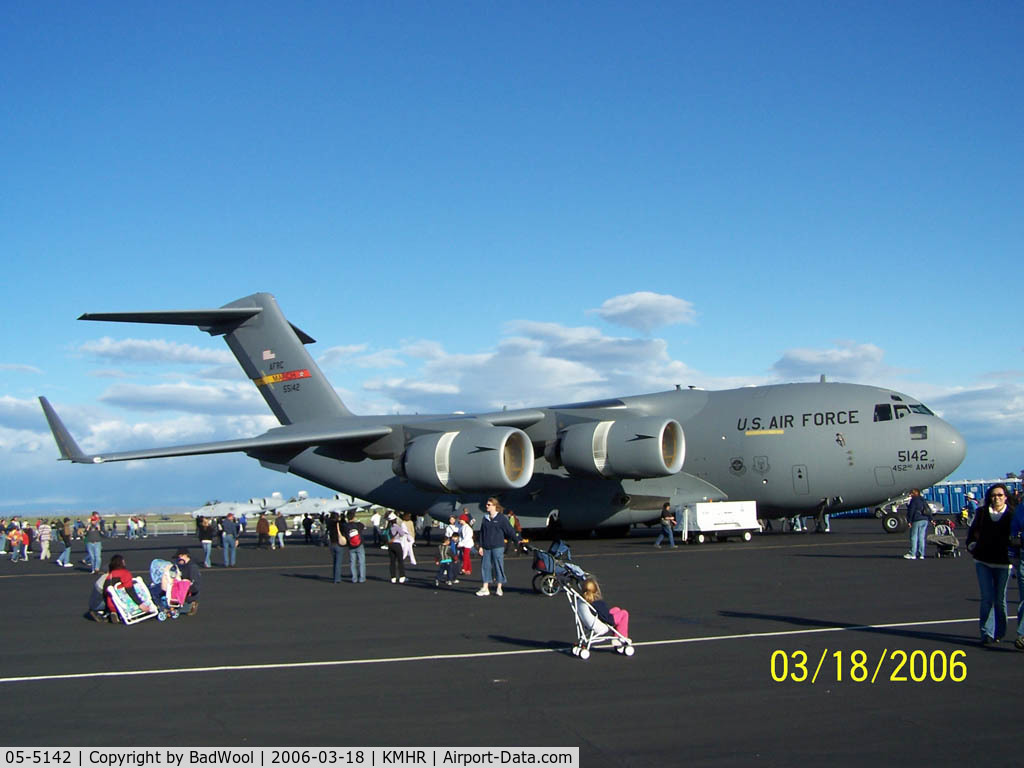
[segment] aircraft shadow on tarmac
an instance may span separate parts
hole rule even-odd
[[[972,636],[945,633],[901,627],[873,627],[852,623],[837,622],[830,620],[826,621],[805,617],[789,616],[732,611],[718,611],[721,616],[733,618],[752,619],[786,623],[801,627],[840,628],[872,634],[929,640],[946,644],[969,647],[977,647],[978,641]]]

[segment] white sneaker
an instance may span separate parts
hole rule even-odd
[[[496,588],[495,594],[498,596],[503,596],[502,584],[498,584]]]
[[[485,585],[475,593],[478,596],[489,596],[490,593],[488,585]]]
[[[903,555],[904,560],[905,559],[912,560],[916,559],[914,555],[909,553]]]
[[[406,582],[406,578],[404,575],[402,578],[401,576],[398,580],[399,583],[404,583]]]
[[[390,580],[390,581],[392,584],[397,583],[397,579],[393,577]]]

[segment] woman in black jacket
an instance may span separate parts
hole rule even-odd
[[[1006,624],[1006,592],[1010,566],[1008,554],[1011,522],[1013,514],[1008,504],[1008,489],[1000,482],[987,490],[984,505],[979,508],[967,536],[967,549],[975,559],[981,599],[979,618],[982,645],[1000,641],[1005,634]]]

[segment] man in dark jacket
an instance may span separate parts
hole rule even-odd
[[[501,506],[496,498],[492,497],[486,501],[486,513],[480,528],[480,542],[479,553],[482,558],[481,568],[483,585],[475,594],[480,597],[490,595],[489,584],[492,580],[496,583],[496,595],[503,596],[502,586],[506,580],[504,568],[504,549],[506,539],[518,543],[518,536],[506,517],[502,512]]]
[[[907,520],[910,527],[910,552],[903,557],[907,559],[924,559],[927,527],[932,513],[920,490],[915,488],[911,492],[911,496],[907,511]]]
[[[236,566],[236,557],[237,539],[240,533],[239,526],[235,519],[233,513],[229,512],[221,522],[224,568]]]

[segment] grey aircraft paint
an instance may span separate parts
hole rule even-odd
[[[382,505],[445,519],[454,508],[480,507],[487,496],[496,495],[529,527],[541,527],[555,519],[568,529],[611,528],[655,519],[662,504],[727,499],[757,501],[760,517],[778,517],[871,506],[945,478],[961,464],[967,450],[961,434],[914,398],[884,388],[840,383],[799,383],[716,391],[686,389],[586,403],[470,415],[396,416],[357,416],[350,413],[303,346],[314,340],[288,322],[270,294],[258,293],[212,310],[85,314],[79,319],[193,325],[213,335],[221,335],[282,425],[256,438],[85,456],[46,398],[39,398],[64,461],[90,463],[242,451],[261,464]]]

